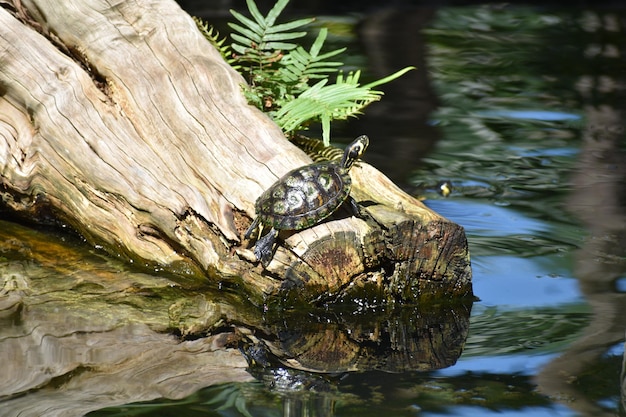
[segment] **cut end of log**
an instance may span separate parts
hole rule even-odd
[[[302,302],[320,304],[327,304],[353,297],[361,300],[366,299],[375,304],[413,304],[427,301],[472,297],[471,270],[467,241],[462,227],[443,218],[431,215],[426,218],[416,217],[382,205],[371,205],[366,209],[372,218],[368,222],[353,217],[329,221],[291,235],[279,245],[272,261],[266,269],[259,266],[242,273],[244,281],[253,282],[262,276],[272,284],[264,286],[264,291],[260,298],[264,304],[296,305]]]

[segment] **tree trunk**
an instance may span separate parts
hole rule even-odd
[[[54,2],[43,0],[14,1],[14,7],[0,8],[0,195],[5,206],[28,217],[52,217],[72,227],[94,245],[147,266],[242,286],[256,304],[298,300],[334,300],[359,294],[395,301],[420,301],[426,298],[471,295],[471,273],[464,229],[434,213],[396,187],[377,170],[363,162],[352,169],[353,195],[364,206],[373,220],[365,221],[341,212],[328,221],[301,232],[282,235],[278,249],[267,269],[252,265],[251,250],[241,236],[254,216],[254,199],[287,171],[312,162],[307,155],[285,139],[277,126],[263,114],[247,104],[241,92],[242,79],[197,30],[192,18],[170,0],[117,1],[89,0]]]

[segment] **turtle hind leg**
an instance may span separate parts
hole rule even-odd
[[[271,260],[273,252],[273,245],[278,234],[278,230],[272,228],[268,233],[259,239],[256,243],[254,251],[256,257],[261,263],[265,268]]]

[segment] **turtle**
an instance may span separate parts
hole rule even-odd
[[[342,159],[338,160],[314,163],[292,170],[279,179],[258,197],[255,204],[256,217],[245,233],[245,239],[249,239],[253,231],[261,225],[271,227],[270,231],[257,240],[253,253],[265,268],[272,258],[272,248],[280,230],[300,230],[308,228],[322,221],[332,214],[345,202],[349,202],[353,214],[358,217],[362,217],[360,209],[354,199],[350,196],[351,184],[350,169],[361,156],[369,145],[369,138],[365,135],[361,135],[346,147]]]

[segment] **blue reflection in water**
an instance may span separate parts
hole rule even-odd
[[[503,239],[481,239],[478,251],[482,255],[472,256],[473,285],[475,295],[480,298],[480,304],[508,308],[522,308],[548,306],[578,302],[583,299],[578,287],[578,282],[571,277],[571,272],[567,266],[563,264],[562,254],[556,249],[547,255],[540,256],[522,257],[515,253],[508,255],[499,255],[503,251],[497,246],[503,244]],[[463,200],[430,200],[425,203],[441,215],[463,226],[467,233],[471,254],[478,243],[472,237],[506,238],[506,244],[512,247],[511,251],[529,245],[528,236],[549,235],[550,228],[548,223],[526,216],[522,213],[511,208]],[[538,254],[543,249],[538,247]],[[559,246],[557,241],[553,247]],[[538,245],[545,244],[539,241]]]
[[[552,111],[538,110],[504,110],[494,110],[478,111],[477,114],[488,117],[509,118],[529,120],[552,121],[558,121],[579,120],[582,118],[578,115],[569,113]]]
[[[462,359],[452,367],[439,370],[434,373],[438,376],[447,377],[459,376],[469,372],[480,373],[503,374],[534,375],[544,366],[559,354],[528,355],[516,354],[515,355],[470,357],[472,358]]]
[[[440,413],[426,412],[419,414],[423,416],[448,416],[452,415],[457,416],[482,416],[513,417],[526,417],[530,416],[537,417],[559,417],[578,416],[578,414],[563,406],[559,405],[549,407],[528,407],[518,410],[510,410],[499,408],[496,410],[490,410],[484,407],[456,406],[448,408],[445,413]]]
[[[623,356],[625,348],[624,342],[620,342],[616,344],[613,347],[609,348],[605,354],[605,356],[619,356],[619,357]]]
[[[490,306],[500,306],[504,308],[517,307],[523,308],[561,305],[584,300],[579,290],[577,280],[564,276],[559,273],[552,273],[548,276],[546,271],[557,271],[561,268],[557,266],[550,266],[551,259],[547,257],[542,259],[546,263],[540,263],[538,259],[519,258],[512,256],[506,257],[480,257],[472,259],[474,292],[482,304]]]
[[[510,235],[533,234],[539,231],[547,231],[548,225],[544,222],[530,218],[520,213],[505,207],[488,204],[467,200],[427,200],[425,204],[439,214],[463,226],[468,235],[493,236],[505,236]]]
[[[509,148],[511,152],[522,157],[574,157],[580,154],[580,149],[571,147],[552,148],[532,149],[526,149],[521,147],[511,146]]]

